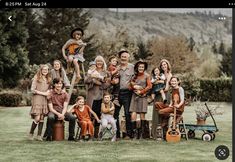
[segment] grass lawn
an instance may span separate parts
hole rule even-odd
[[[232,161],[232,104],[226,103],[219,103],[223,106],[224,114],[214,116],[219,130],[216,134],[215,141],[207,142],[201,140],[202,131],[195,131],[196,135],[196,139],[191,139],[187,141],[183,138],[179,143],[158,142],[154,140],[123,140],[113,143],[109,141],[76,142],[62,141],[47,142],[31,141],[27,140],[27,134],[29,131],[31,124],[31,120],[29,114],[30,107],[22,107],[12,108],[0,107],[0,161],[3,162],[19,161],[26,162],[37,162],[48,161],[52,162],[63,161],[140,161],[171,162],[190,162],[188,161],[213,162],[218,161],[214,155],[215,148],[219,145],[225,145],[229,148],[230,152],[229,158],[222,161]],[[185,107],[184,118],[184,122],[194,124],[196,123],[195,116],[194,105]],[[148,118],[151,118],[152,110],[150,106],[148,112]],[[213,123],[210,117],[207,120],[207,124],[213,125]],[[68,124],[66,121],[66,139],[68,135],[67,130]],[[208,107],[213,104],[219,104],[217,103],[208,103]]]

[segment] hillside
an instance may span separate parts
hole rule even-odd
[[[202,44],[203,43],[213,44],[215,42],[219,43],[222,41],[226,44],[230,46],[232,42],[232,17],[226,17],[226,20],[220,20],[217,18],[221,15],[209,14],[204,14],[199,12],[195,13],[179,13],[157,12],[152,11],[146,12],[118,12],[111,11],[107,9],[91,9],[93,17],[90,22],[88,29],[89,32],[104,36],[110,38],[114,37],[118,30],[126,30],[128,34],[131,38],[135,40],[139,37],[143,38],[145,41],[153,37],[165,37],[169,35],[182,35],[188,38],[192,37],[196,43]]]

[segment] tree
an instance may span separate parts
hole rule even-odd
[[[42,27],[42,45],[43,49],[39,49],[41,52],[41,57],[45,57],[44,63],[47,62],[51,62],[55,59],[65,60],[64,59],[61,51],[62,47],[67,40],[70,39],[70,34],[73,29],[79,27],[83,29],[85,31],[89,23],[91,16],[92,16],[89,10],[72,8],[66,8],[68,9],[60,8],[52,9],[46,8],[48,9],[44,9],[44,11],[41,17]],[[86,60],[86,62],[94,58],[96,53],[94,52],[97,47],[96,47],[92,41],[94,35],[86,35],[86,31],[84,37],[84,43],[85,41],[88,45],[86,47],[84,51],[84,57]]]
[[[195,42],[192,36],[189,38],[189,47],[190,51],[193,51],[194,45],[195,47]]]
[[[106,36],[99,33],[99,44],[98,53],[102,54],[106,60],[107,59],[112,55],[116,55],[118,51],[119,51],[123,48],[129,51],[131,58],[130,56],[130,61],[133,61],[134,57],[133,57],[138,51],[138,47],[137,49],[136,44],[131,37],[129,37],[127,28],[121,27],[117,27],[116,32],[117,33],[111,33],[111,34]],[[110,39],[111,38],[113,39]]]
[[[134,56],[135,60],[144,59],[142,60],[146,59],[145,60],[149,58],[151,55],[152,57],[152,53],[150,53],[149,49],[147,47],[141,39],[140,37],[137,44],[138,50],[138,52],[134,54]]]
[[[223,73],[229,76],[232,76],[232,48],[229,48],[225,53],[223,56],[221,63],[220,69],[222,73]]]
[[[12,88],[16,86],[19,80],[25,76],[28,71],[28,63],[29,61],[27,57],[28,52],[26,50],[26,41],[28,37],[28,32],[26,26],[25,28],[26,18],[26,12],[22,9],[1,9],[0,12],[0,36],[1,34],[0,41],[0,74],[1,78],[0,80],[2,89],[3,88],[8,88],[6,87]],[[9,15],[13,16],[12,17],[11,23],[8,19]]]
[[[217,47],[215,42],[214,42],[211,48],[213,53],[216,54],[218,53]]]
[[[225,47],[223,41],[221,41],[218,52],[220,53],[218,54],[224,55],[225,53]]]
[[[173,36],[171,37],[167,37],[160,40],[155,38],[151,41],[151,45],[150,50],[153,54],[151,58],[150,63],[155,66],[159,66],[160,60],[162,59],[166,59],[170,61],[172,68],[173,66],[172,72],[175,73],[186,73],[192,71],[197,64],[198,66],[198,61],[199,61],[196,55],[194,52],[189,50],[186,38],[181,37],[177,36]]]
[[[39,15],[38,13],[43,11],[37,9],[35,12],[33,9],[29,8],[25,9],[25,10],[27,14],[26,25],[27,28],[29,33],[29,38],[27,39],[27,43],[26,47],[29,52],[28,55],[29,60],[29,64],[33,65],[34,64],[40,64],[45,63],[48,61],[46,57],[45,57],[43,53],[44,49],[42,42],[42,25],[40,22]]]

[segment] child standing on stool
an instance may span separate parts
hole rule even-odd
[[[160,93],[164,103],[165,105],[167,101],[166,99],[166,96],[163,89],[165,88],[165,81],[166,79],[164,74],[162,73],[160,73],[160,71],[158,67],[154,68],[152,71],[152,75],[151,82],[153,85],[151,96],[152,99],[151,102],[154,101],[156,95]]]
[[[50,93],[49,91],[49,87],[51,80],[51,78],[49,74],[49,67],[46,65],[41,65],[40,68],[34,77],[32,83],[31,90],[33,94],[32,99],[32,106],[30,112],[31,116],[34,121],[32,123],[29,135],[29,139],[33,141],[33,137],[34,131],[38,124],[38,133],[36,139],[42,141],[41,133],[42,133],[44,117],[48,114],[49,111],[47,105],[47,97],[48,97]]]
[[[101,119],[102,127],[101,131],[102,133],[104,129],[107,128],[107,124],[110,123],[112,127],[113,136],[111,140],[112,142],[116,141],[116,132],[117,128],[116,127],[116,123],[114,117],[113,118],[115,108],[113,103],[111,101],[111,96],[108,92],[104,93],[103,98],[103,103],[101,105]]]
[[[84,49],[87,44],[82,41],[82,36],[84,35],[84,31],[80,28],[75,28],[77,29],[72,30],[71,35],[71,39],[70,39],[66,42],[62,48],[62,52],[63,56],[69,65],[70,64],[73,62],[73,64],[74,64],[77,76],[77,80],[75,81],[79,82],[80,78],[81,80],[80,69],[78,61],[82,63],[82,62],[86,61],[85,60],[83,56],[83,53]],[[66,56],[65,52],[66,48],[68,51],[68,55]]]
[[[113,102],[115,105],[120,106],[118,99],[119,89],[120,89],[119,78],[119,71],[120,67],[118,66],[118,62],[117,57],[113,56],[111,58],[110,56],[109,63],[108,71],[110,72],[111,78],[111,83],[113,86],[112,93],[114,97]]]
[[[94,128],[93,124],[91,120],[90,114],[92,114],[94,116],[98,123],[100,123],[101,122],[97,115],[96,114],[88,105],[84,105],[84,97],[82,96],[78,96],[76,100],[76,104],[72,106],[72,108],[68,111],[72,113],[73,113],[77,116],[78,120],[78,124],[80,125],[81,129],[81,135],[83,140],[84,140],[86,135],[88,135],[88,140],[92,139],[94,136]]]

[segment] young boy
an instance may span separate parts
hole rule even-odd
[[[84,35],[84,31],[80,28],[75,28],[77,29],[72,30],[71,35],[71,39],[70,39],[63,45],[62,50],[63,57],[64,57],[68,64],[69,65],[71,65],[72,61],[73,63],[74,64],[77,76],[77,78],[76,82],[80,82],[79,81],[81,78],[79,65],[78,61],[82,63],[82,62],[86,61],[85,60],[83,56],[83,53],[84,49],[87,44],[82,41],[82,36]],[[67,56],[65,51],[65,50],[67,50]]]
[[[109,63],[108,71],[110,72],[111,78],[111,83],[113,86],[112,93],[114,97],[113,102],[115,105],[120,106],[118,99],[119,89],[120,89],[119,80],[119,69],[117,57],[113,56],[111,58],[110,56]]]
[[[115,108],[113,103],[111,101],[111,96],[108,92],[104,93],[103,98],[103,103],[101,105],[101,119],[102,127],[101,132],[106,128],[108,123],[110,123],[112,126],[113,136],[111,141],[113,142],[116,141],[116,133],[117,127],[116,129],[116,124],[115,120],[113,116]]]

